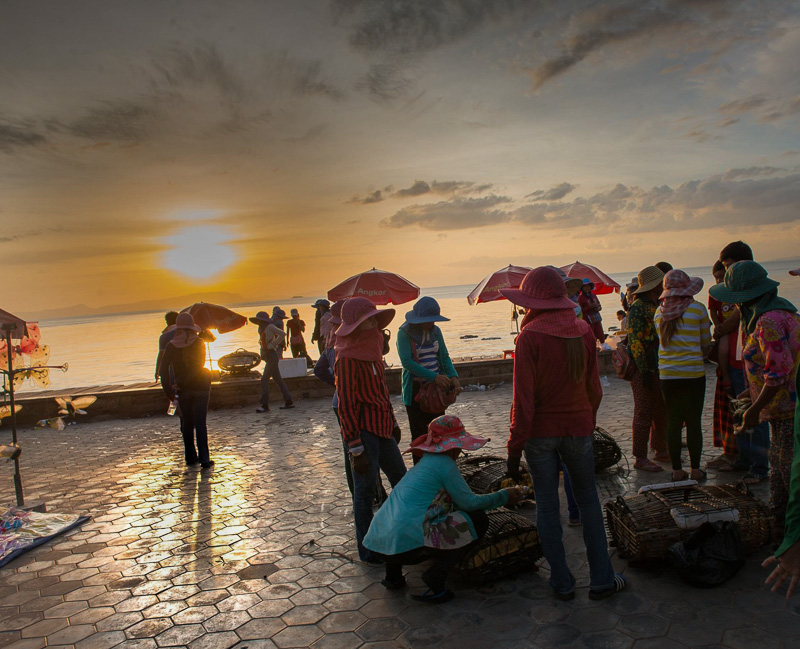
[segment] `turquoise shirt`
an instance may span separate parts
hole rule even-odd
[[[774,556],[779,556],[785,552],[793,545],[800,540],[800,396],[795,403],[794,430],[794,450],[789,491],[789,497],[785,519],[785,532],[783,540]],[[796,379],[797,394],[800,395],[800,372],[798,372]]]
[[[417,377],[430,382],[435,380],[437,373],[425,368],[414,360],[410,336],[402,328],[398,330],[396,346],[402,366],[402,400],[405,405],[411,405],[413,401],[413,378]],[[430,332],[431,340],[438,343],[438,350],[437,357],[439,364],[440,372],[450,378],[458,376],[451,360],[439,326],[434,326]]]
[[[459,471],[455,461],[445,453],[424,453],[419,463],[409,470],[392,491],[388,499],[376,513],[363,543],[368,549],[386,555],[402,553],[425,546],[423,525],[427,511],[441,489],[447,491],[457,509],[465,512],[477,510],[491,510],[508,503],[508,494],[505,490],[483,495],[474,494]],[[470,529],[473,539],[478,537],[470,520]]]

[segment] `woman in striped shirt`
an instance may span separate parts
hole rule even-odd
[[[684,422],[686,427],[692,479],[700,481],[706,478],[705,472],[699,468],[703,445],[701,420],[705,394],[705,375],[704,358],[711,346],[710,321],[705,306],[693,298],[704,287],[702,278],[690,278],[683,270],[672,270],[665,275],[663,283],[664,289],[654,320],[659,333],[659,375],[667,412],[667,442],[673,470],[673,480],[684,480],[690,476],[682,469],[681,456],[681,432]]]

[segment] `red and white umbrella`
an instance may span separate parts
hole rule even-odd
[[[470,305],[506,299],[500,292],[501,289],[514,288],[518,288],[524,278],[532,268],[510,265],[485,277],[470,293],[467,298]]]
[[[594,266],[576,261],[561,268],[569,278],[589,279],[594,285],[593,293],[598,294],[608,294],[614,292],[620,293],[620,285],[610,277]]]
[[[221,334],[227,333],[240,328],[247,323],[247,318],[223,306],[209,303],[200,302],[194,304],[189,307],[182,309],[182,313],[189,313],[192,315],[196,325],[203,329],[215,329]]]
[[[420,288],[396,273],[374,269],[357,274],[347,279],[328,291],[327,298],[332,302],[351,297],[364,297],[376,305],[401,304],[414,300],[420,295]]]

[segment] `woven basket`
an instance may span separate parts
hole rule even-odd
[[[537,569],[536,562],[543,556],[538,532],[534,524],[529,519],[503,508],[486,513],[489,519],[489,527],[487,533],[472,546],[469,553],[455,568],[454,575],[458,578],[473,584],[482,584],[525,571]]]
[[[622,457],[622,452],[616,440],[604,429],[598,426],[593,432],[593,448],[594,454],[595,472],[599,472],[617,464]]]
[[[475,494],[487,494],[518,485],[507,473],[506,459],[491,455],[471,455],[460,457],[457,461],[459,468],[467,483]],[[533,482],[527,464],[523,461],[520,465],[520,472],[522,476],[522,481],[519,485],[533,488]],[[527,498],[533,498],[532,490]]]
[[[261,358],[259,354],[255,352],[251,352],[241,348],[233,352],[223,356],[218,360],[218,364],[221,369],[232,374],[247,373],[261,363]]]
[[[766,505],[752,495],[745,485],[721,485],[717,486],[693,486],[669,487],[627,497],[620,496],[605,505],[607,527],[612,539],[612,544],[619,548],[621,556],[632,561],[651,561],[665,559],[667,547],[689,537],[694,530],[679,527],[671,515],[671,510],[675,510],[681,514],[692,512],[704,513],[717,512],[721,514],[734,510],[738,513],[738,526],[745,552],[751,552],[770,542],[774,537],[775,523]]]

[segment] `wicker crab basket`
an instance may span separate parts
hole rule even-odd
[[[622,457],[622,452],[617,442],[607,430],[597,426],[593,432],[593,444],[595,467],[596,472],[604,470],[618,463]]]
[[[745,485],[699,486],[695,483],[682,484],[676,483],[628,497],[619,496],[605,505],[606,520],[613,544],[619,548],[621,556],[630,560],[644,562],[664,559],[668,546],[686,539],[704,520],[736,520],[745,552],[751,552],[773,540],[775,528],[774,520],[766,505],[752,495]]]
[[[246,374],[252,369],[259,365],[261,358],[259,354],[241,348],[218,359],[218,364],[221,369],[232,374]]]
[[[487,533],[471,547],[471,551],[456,567],[454,572],[456,577],[466,582],[481,584],[525,571],[537,569],[536,562],[543,556],[538,532],[534,524],[527,518],[504,508],[488,512],[489,526]]]
[[[506,463],[506,459],[492,455],[471,455],[460,457],[457,461],[459,468],[467,483],[475,494],[492,493],[507,488],[517,486],[516,482],[508,475]],[[522,461],[520,467],[520,472],[522,476],[522,482],[518,485],[533,488],[533,482],[526,463]],[[532,490],[528,497],[533,498]]]

